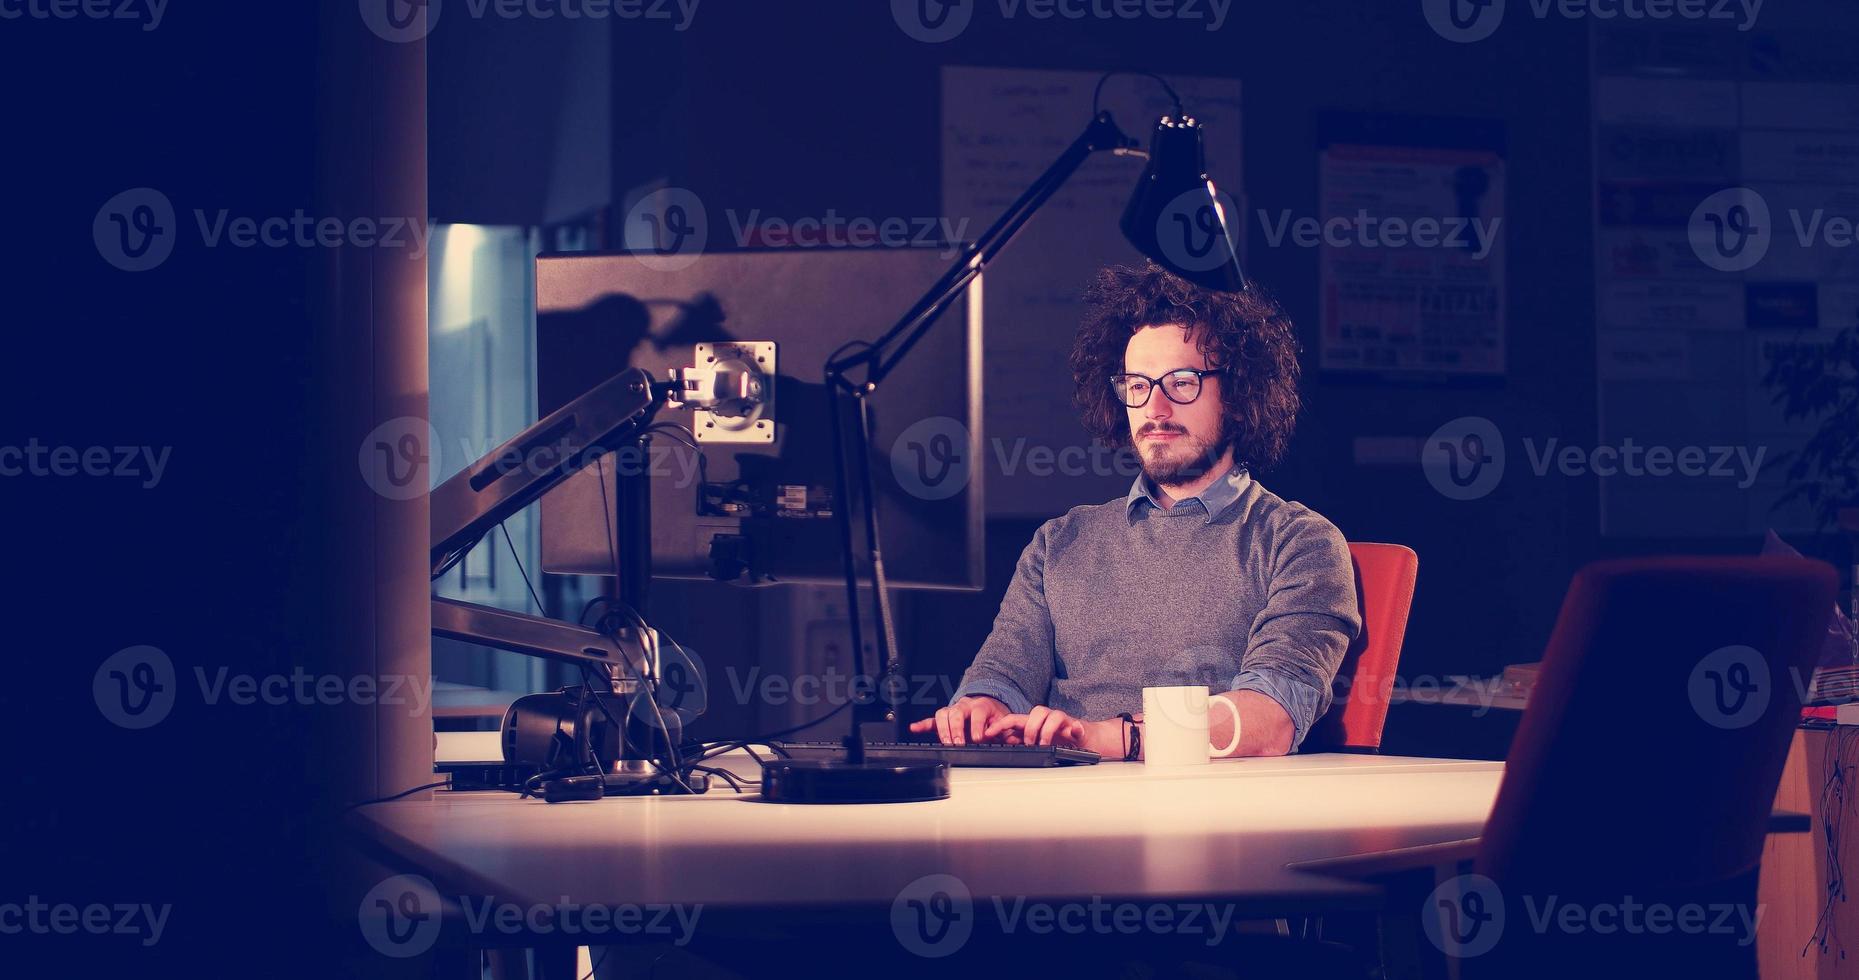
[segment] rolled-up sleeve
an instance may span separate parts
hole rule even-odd
[[[1053,626],[1044,591],[1044,569],[1052,522],[1041,527],[1019,558],[1014,577],[1005,594],[991,632],[954,694],[953,701],[972,695],[985,695],[999,700],[1011,710],[1021,714],[1046,701],[1054,670],[1055,655]]]
[[[1256,691],[1270,697],[1286,710],[1295,728],[1291,749],[1295,753],[1316,720],[1331,706],[1333,682],[1349,647],[1361,630],[1352,564],[1344,537],[1331,523],[1308,511],[1294,520],[1274,550],[1267,602],[1255,618],[1246,651],[1232,689]]]

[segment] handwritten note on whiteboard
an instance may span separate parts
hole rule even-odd
[[[1056,516],[1076,504],[1101,502],[1126,493],[1134,472],[1107,452],[1093,450],[1070,405],[1073,387],[1067,360],[1083,310],[1080,295],[1095,271],[1105,265],[1143,260],[1118,231],[1118,221],[1142,168],[1141,159],[1094,154],[990,266],[984,276],[985,386],[985,474],[989,514],[1000,516]],[[1075,140],[1091,119],[1093,90],[1102,73],[989,68],[947,67],[942,76],[942,201],[944,215],[980,234]],[[1243,205],[1240,82],[1226,78],[1170,77],[1188,112],[1203,123],[1209,172],[1221,190]],[[1102,103],[1125,132],[1146,146],[1156,120],[1173,109],[1161,86],[1144,77],[1118,76],[1105,85]]]

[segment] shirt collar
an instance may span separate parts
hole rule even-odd
[[[1249,481],[1249,475],[1245,466],[1235,463],[1221,479],[1217,480],[1198,495],[1177,500],[1174,506],[1178,509],[1192,501],[1198,501],[1203,509],[1205,522],[1210,522],[1234,504],[1244,492]],[[1139,505],[1144,502],[1162,510],[1159,493],[1146,475],[1139,472],[1126,499],[1126,513],[1133,519]]]

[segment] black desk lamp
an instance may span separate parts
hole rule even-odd
[[[870,396],[937,319],[1094,152],[1144,156],[1105,111],[1098,111],[1083,132],[895,325],[874,342],[855,341],[840,348],[826,364],[837,482],[838,514],[852,644],[860,676],[864,675],[863,634],[860,621],[858,553],[853,538],[850,488],[856,484],[874,596],[877,653],[882,669],[876,696],[853,703],[846,762],[779,760],[763,765],[762,797],[772,802],[833,803],[913,802],[946,798],[949,794],[948,767],[941,763],[877,763],[865,761],[863,724],[897,722],[896,709],[907,687],[896,639],[880,545],[870,451],[871,439]],[[1143,173],[1119,224],[1123,233],[1138,250],[1168,270],[1206,288],[1223,291],[1247,289],[1230,224],[1239,216],[1227,215],[1205,170],[1201,125],[1184,113],[1178,95],[1158,77],[1174,103],[1174,112],[1157,122]],[[845,397],[851,399],[855,427],[849,439],[846,433]]]

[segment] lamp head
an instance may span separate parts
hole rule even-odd
[[[1239,260],[1234,226],[1240,215],[1231,213],[1206,172],[1201,124],[1193,118],[1179,113],[1160,118],[1153,134],[1148,162],[1119,224],[1125,236],[1139,251],[1172,273],[1207,289],[1231,292],[1248,288]]]

